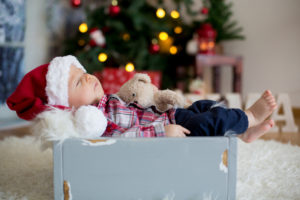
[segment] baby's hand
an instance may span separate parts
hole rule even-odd
[[[174,124],[170,124],[165,126],[164,125],[166,136],[167,137],[186,137],[186,134],[190,134],[190,131],[187,129],[179,125]]]

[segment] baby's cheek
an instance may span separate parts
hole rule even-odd
[[[86,90],[81,94],[81,101],[82,105],[90,105],[94,103],[96,98],[96,94],[95,96],[94,91]]]
[[[81,105],[88,105],[90,102],[89,103],[90,99],[89,101],[90,97],[87,95],[89,94],[83,93],[82,93],[80,97],[80,101]]]

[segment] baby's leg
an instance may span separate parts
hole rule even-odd
[[[202,114],[210,110],[213,106],[217,104],[217,102],[216,101],[206,100],[201,100],[194,102],[192,105],[185,109],[181,108],[177,108],[176,111],[175,117],[177,125],[178,124],[184,126],[190,119],[199,114]]]
[[[269,116],[271,115],[271,114],[277,106],[275,99],[271,92],[268,90],[266,90],[258,100],[248,109],[245,112],[248,118],[249,124],[249,128],[254,126],[259,125]]]
[[[239,138],[245,142],[249,143],[257,139],[263,135],[270,130],[270,128],[274,126],[274,121],[272,120],[267,120],[257,125],[250,128],[244,133],[240,135],[238,135]]]
[[[192,105],[187,108],[187,110],[189,110],[196,114],[198,113],[202,113],[208,111],[214,106],[217,104],[218,104],[218,102],[210,100],[201,100],[194,102]]]
[[[237,109],[229,109],[217,106],[212,108],[208,111],[201,113],[195,113],[192,111],[184,109],[177,109],[175,115],[176,123],[186,128],[192,133],[186,136],[223,136],[229,130],[237,134],[241,134],[245,132],[248,128],[248,119],[244,111]]]

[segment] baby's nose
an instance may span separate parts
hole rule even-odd
[[[91,78],[89,74],[85,74],[85,78],[86,82],[89,82]]]

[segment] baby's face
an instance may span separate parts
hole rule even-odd
[[[77,108],[83,105],[90,105],[96,103],[98,103],[104,94],[104,92],[101,84],[97,77],[94,76],[90,74],[85,73],[80,69],[74,66],[71,66],[69,74],[68,88],[69,102],[69,106]]]

